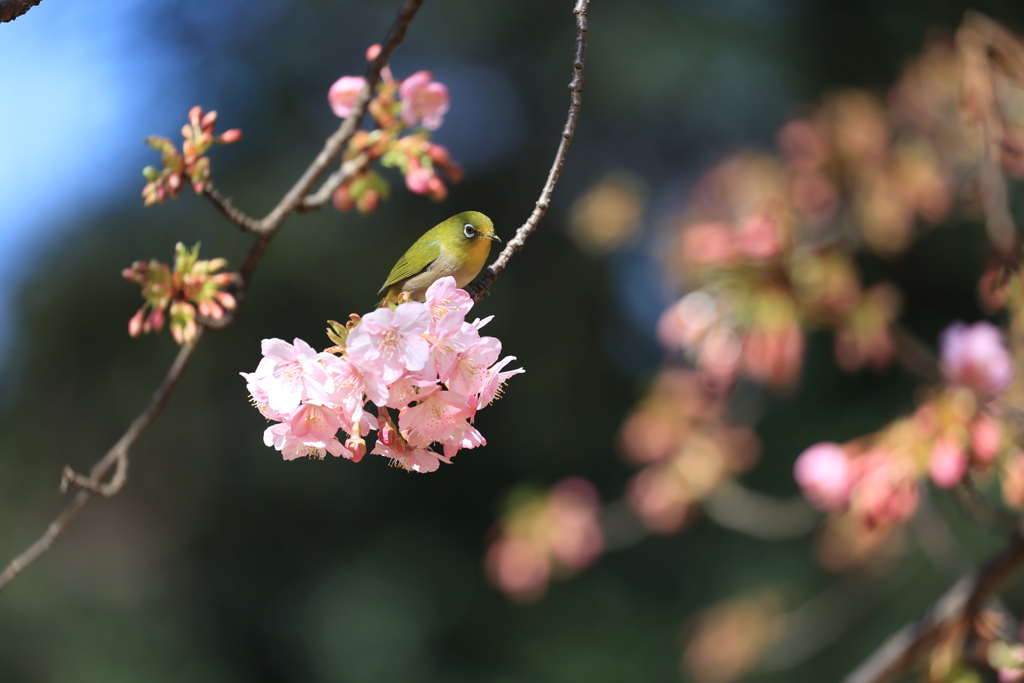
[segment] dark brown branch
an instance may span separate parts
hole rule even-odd
[[[845,683],[883,683],[912,667],[927,653],[939,634],[951,628],[967,628],[984,605],[1024,562],[1024,539],[1018,534],[1012,537],[1007,547],[978,570],[962,578],[941,597],[921,619],[906,626],[887,640],[876,652],[845,679]]]
[[[570,105],[567,119],[553,163],[534,209],[524,224],[517,230],[515,235],[507,244],[493,264],[489,266],[481,277],[465,288],[478,302],[487,292],[490,285],[507,264],[513,254],[523,248],[526,239],[535,229],[548,208],[553,191],[563,167],[569,146],[573,137],[582,104],[582,94],[588,25],[586,11],[590,0],[577,0],[574,10],[577,28],[576,45],[573,67],[573,75],[568,87],[570,91]]]
[[[226,197],[217,190],[211,182],[205,185],[203,189],[203,195],[207,197],[220,212],[231,222],[246,232],[259,233],[260,221],[249,216],[246,213],[234,206],[231,198]]]
[[[0,23],[10,22],[25,14],[33,7],[39,4],[42,0],[0,0]]]
[[[400,9],[377,58],[369,66],[366,77],[367,83],[354,104],[351,112],[339,129],[327,141],[323,149],[302,176],[268,215],[259,221],[249,218],[211,186],[204,188],[204,193],[230,221],[258,236],[239,270],[239,281],[236,293],[240,305],[256,267],[283,221],[295,210],[318,178],[339,155],[358,128],[381,72],[396,47],[403,39],[409,24],[424,0],[407,0]],[[69,483],[79,488],[73,500],[30,547],[9,563],[0,576],[0,590],[4,589],[13,579],[49,549],[70,522],[95,493],[107,496],[117,494],[126,480],[129,449],[162,411],[194,351],[206,327],[219,327],[208,322],[200,326],[199,333],[193,342],[183,346],[147,409],[135,419],[122,437],[92,468],[87,478],[65,467],[62,486],[66,488]],[[102,481],[116,464],[114,476],[107,483]]]
[[[125,463],[121,467],[127,468],[127,454],[132,445],[162,412],[188,363],[202,334],[202,328],[193,343],[184,345],[179,351],[169,371],[144,412],[133,421],[126,432],[108,452],[92,468],[87,479],[90,485],[80,488],[72,501],[49,526],[44,534],[27,549],[11,561],[0,576],[0,590],[2,590],[27,567],[50,548],[53,542],[62,534],[66,527],[93,495],[92,488],[102,491],[104,485],[96,483],[103,479],[115,464]]]

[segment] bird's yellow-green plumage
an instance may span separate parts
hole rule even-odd
[[[424,301],[426,289],[437,280],[448,275],[454,277],[458,287],[463,287],[478,275],[488,257],[492,241],[501,241],[495,233],[491,219],[477,211],[466,211],[458,214],[437,225],[422,235],[405,253],[396,264],[378,293],[386,292],[385,299],[380,303],[396,302],[402,292],[408,292],[413,300]]]

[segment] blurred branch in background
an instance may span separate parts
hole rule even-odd
[[[1007,547],[978,570],[962,578],[947,591],[920,620],[908,625],[892,636],[868,659],[845,679],[845,683],[882,683],[895,677],[918,663],[929,651],[944,632],[966,630],[987,602],[1024,562],[1024,538],[1018,533],[1011,538]]]
[[[302,199],[331,162],[336,158],[356,131],[369,103],[372,89],[391,54],[404,37],[407,27],[424,0],[407,0],[400,9],[379,53],[368,68],[365,86],[339,130],[328,139],[323,149],[303,175],[266,217],[258,221],[249,218],[226,202],[218,204],[224,214],[237,225],[258,235],[239,271],[241,277],[236,297],[240,300],[250,281],[252,274],[274,235],[289,215],[296,210]],[[45,533],[25,551],[11,561],[0,576],[0,591],[45,552],[96,492],[106,496],[117,494],[126,480],[128,450],[159,415],[169,399],[201,336],[201,331],[193,341],[183,346],[149,406],[133,423],[113,448],[93,466],[87,478],[64,469],[62,488],[69,482],[79,487],[74,499],[50,525]],[[117,469],[113,480],[105,484],[100,482],[116,464]],[[234,316],[226,316],[218,326],[228,325]]]
[[[753,537],[768,540],[782,540],[800,537],[810,533],[820,521],[821,515],[812,509],[801,496],[779,499],[743,487],[733,479],[727,479],[704,500],[703,509],[710,519],[725,528]]]
[[[25,14],[33,7],[39,4],[42,0],[0,0],[0,23],[4,23],[12,21]]]

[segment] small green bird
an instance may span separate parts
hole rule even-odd
[[[378,293],[387,292],[382,304],[396,302],[402,292],[409,292],[413,300],[424,302],[426,289],[438,279],[452,275],[460,288],[471,282],[480,272],[489,254],[492,241],[502,241],[495,233],[491,219],[477,211],[466,211],[458,214],[442,222],[425,233],[409,248],[392,269],[386,281]]]

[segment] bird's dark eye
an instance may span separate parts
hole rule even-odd
[[[476,230],[472,224],[464,224],[464,235],[468,238],[473,238],[476,234]]]

